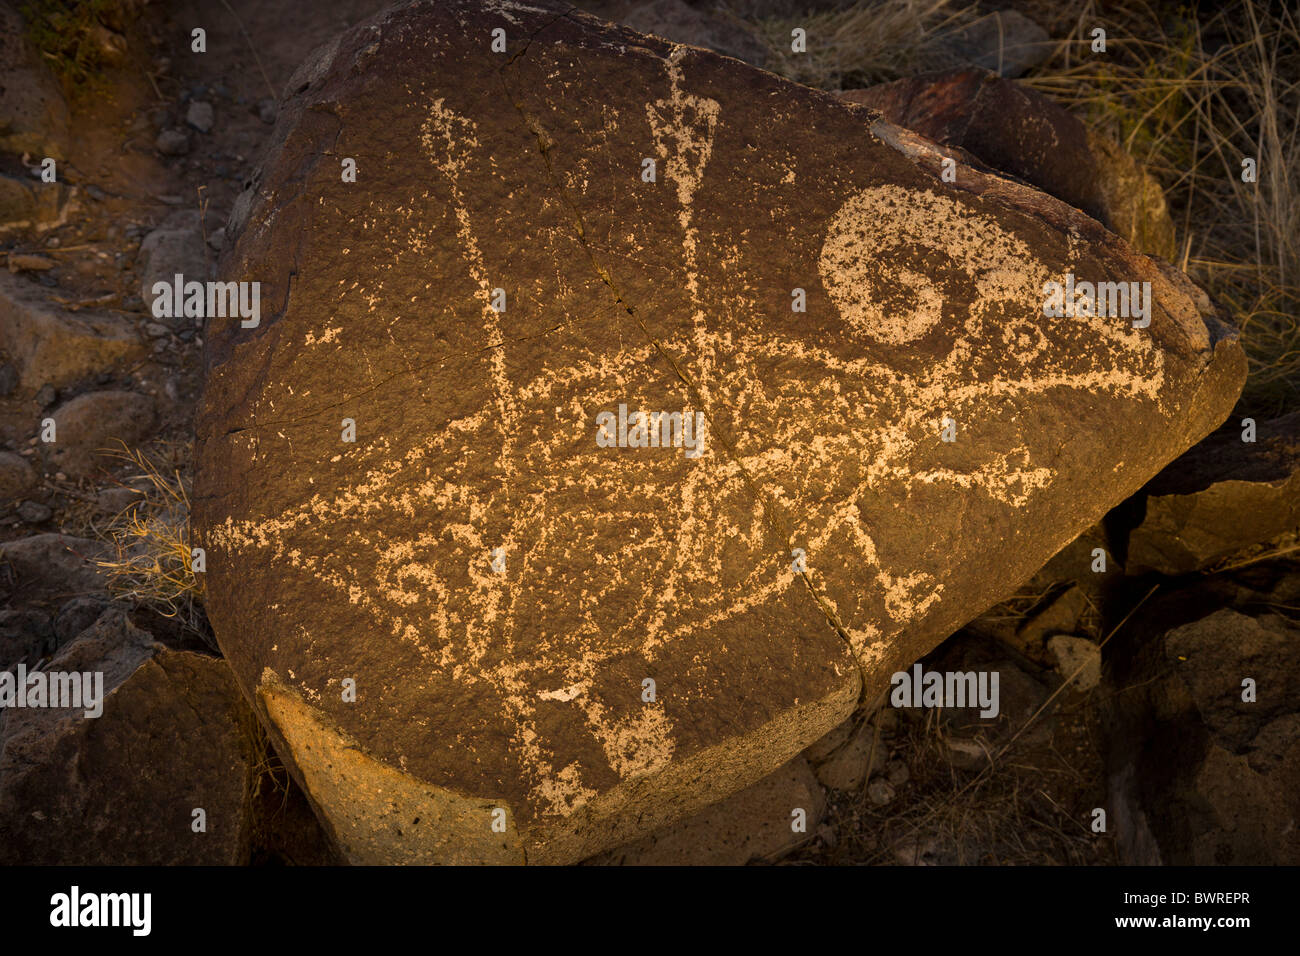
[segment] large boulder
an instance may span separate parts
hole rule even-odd
[[[42,288],[21,278],[0,271],[0,348],[14,358],[19,366],[21,385],[34,392],[45,384],[62,387],[113,369],[145,354],[145,348],[132,324],[114,314],[89,311],[70,313],[51,304]]]
[[[1122,691],[1108,696],[1108,781],[1119,857],[1123,863],[1142,865],[1295,865],[1300,859],[1300,710],[1293,691],[1300,678],[1300,628],[1284,617],[1266,612],[1254,618],[1229,607],[1144,638],[1138,650],[1117,660],[1112,678]]]
[[[249,860],[252,829],[251,801],[263,756],[255,721],[226,664],[217,658],[166,647],[132,624],[123,611],[111,609],[43,668],[51,687],[61,675],[81,675],[80,686],[96,685],[104,696],[78,697],[79,706],[47,706],[5,710],[0,743],[0,863],[7,865],[116,865],[241,864]]]
[[[964,166],[950,185],[935,147],[868,111],[709,52],[675,45],[554,6],[457,1],[397,8],[346,33],[298,70],[256,182],[233,208],[221,278],[262,283],[260,324],[211,319],[196,454],[195,531],[207,554],[207,608],[222,648],[285,760],[350,860],[570,863],[631,841],[760,780],[845,719],[859,700],[997,600],[1229,414],[1246,372],[1236,338],[1184,276],[1141,256],[1085,215],[1027,186]],[[1150,326],[1115,317],[1046,318],[1043,287],[1070,272],[1090,281],[1150,282]],[[619,406],[704,421],[679,447],[620,445]],[[507,52],[491,51],[495,29],[505,30]]]
[[[1277,418],[1252,423],[1250,428],[1235,420],[1175,460],[1147,485],[1142,522],[1129,534],[1129,570],[1181,574],[1201,570],[1249,551],[1283,542],[1289,546],[1300,533],[1300,411]],[[1243,442],[1243,433],[1253,438]]]

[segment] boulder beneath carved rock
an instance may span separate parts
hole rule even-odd
[[[1177,252],[1173,225],[1161,186],[1117,143],[1092,132],[1077,118],[1043,94],[978,68],[928,74],[840,94],[845,100],[881,110],[888,119],[945,146],[958,147],[996,169],[1007,172],[1088,213],[1140,251],[1172,260]]]
[[[1129,535],[1128,568],[1136,572],[1154,570],[1167,574],[1181,574],[1204,569],[1233,556],[1278,542],[1293,543],[1300,530],[1300,411],[1279,418],[1255,423],[1255,442],[1242,441],[1243,425],[1236,420],[1174,461],[1147,485],[1144,520]]]
[[[234,204],[221,279],[262,282],[260,327],[210,321],[196,454],[195,531],[207,553],[207,608],[219,642],[286,762],[352,861],[571,863],[632,841],[759,781],[848,717],[858,701],[994,602],[1228,415],[1245,377],[1241,350],[1198,289],[1058,200],[1015,182],[963,167],[956,188],[944,182],[935,147],[870,112],[706,51],[671,45],[557,6],[459,2],[395,9],[345,34],[298,70],[255,185]],[[1151,282],[1155,312],[1146,329],[1123,317],[1045,318],[1043,284],[1069,273],[1097,281]],[[676,446],[619,445],[619,406],[703,422]],[[359,181],[341,182],[337,156],[356,158]],[[509,53],[491,54],[488,37],[504,28]]]
[[[1300,679],[1300,627],[1277,614],[1254,617],[1226,608],[1143,641],[1140,650],[1121,663],[1114,680],[1124,690],[1110,698],[1108,778],[1118,850],[1123,863],[1146,865],[1295,865],[1300,859],[1300,709],[1293,691]],[[1246,680],[1253,681],[1253,699],[1247,700]]]
[[[826,811],[825,794],[804,757],[800,756],[763,779],[712,806],[657,831],[631,845],[602,854],[586,862],[593,865],[653,866],[740,866],[755,861],[773,861],[811,838]]]
[[[166,647],[132,624],[123,611],[111,609],[45,666],[46,673],[102,673],[102,714],[89,718],[85,707],[5,709],[0,750],[0,863],[7,865],[235,865],[249,861],[252,789],[262,757],[254,718],[227,665],[219,659]]]

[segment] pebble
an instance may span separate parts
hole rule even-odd
[[[19,378],[18,372],[15,366],[10,363],[4,363],[0,365],[0,398],[8,396],[13,393],[18,384]]]
[[[171,128],[163,131],[157,138],[155,145],[159,152],[167,156],[182,156],[189,152],[190,145],[188,135],[182,130]]]
[[[43,408],[50,406],[55,402],[58,396],[57,390],[51,385],[47,383],[38,390],[35,397],[39,406]]]
[[[23,501],[16,509],[18,516],[25,522],[29,524],[39,524],[49,520],[53,513],[50,507],[41,503],[32,501]]]
[[[894,787],[899,787],[907,783],[910,778],[910,772],[905,762],[896,758],[888,761],[885,766],[884,771],[885,776]]]
[[[200,132],[206,133],[210,131],[214,125],[215,117],[213,106],[206,102],[195,100],[190,103],[186,115],[186,123]]]
[[[58,264],[52,259],[41,255],[19,254],[10,254],[7,259],[10,273],[22,270],[29,271],[46,271],[54,268]]]
[[[871,779],[867,789],[867,797],[874,805],[883,806],[891,802],[896,796],[895,788],[889,781],[881,777]]]
[[[165,336],[169,333],[168,327],[160,323],[152,322],[148,322],[145,327],[146,334],[152,338],[157,338]]]
[[[275,123],[278,115],[278,109],[275,101],[269,98],[258,101],[257,108],[257,112],[260,120],[267,125],[271,125]]]

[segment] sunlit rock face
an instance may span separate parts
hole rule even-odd
[[[208,609],[222,647],[278,748],[348,857],[360,862],[571,862],[630,841],[759,780],[818,738],[954,629],[1009,593],[1055,552],[1227,415],[1245,375],[1236,339],[1184,277],[1138,255],[1083,214],[1035,190],[964,166],[870,112],[703,50],[672,45],[559,7],[441,1],[400,8],[350,31],[299,70],[259,177],[233,213],[223,279],[261,283],[259,324],[210,321],[194,518],[207,561]],[[1067,281],[1150,284],[1147,318],[1047,307],[1046,287]]]

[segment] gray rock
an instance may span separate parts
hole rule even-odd
[[[5,362],[0,364],[0,398],[7,397],[13,393],[19,384],[19,376],[18,369],[11,363]]]
[[[910,771],[906,763],[900,759],[892,759],[887,762],[884,771],[884,777],[896,788],[906,785],[910,778]]]
[[[268,125],[273,125],[277,119],[278,113],[278,108],[274,99],[262,99],[257,104],[257,114],[262,122]]]
[[[1033,660],[1041,662],[1052,658],[1047,646],[1048,639],[1054,635],[1074,633],[1087,606],[1087,599],[1083,589],[1076,585],[1067,588],[1051,600],[1049,604],[1022,623],[1015,633],[1014,646]]]
[[[8,712],[0,758],[0,861],[5,865],[240,865],[250,860],[252,785],[263,754],[252,733],[253,718],[226,665],[219,659],[167,648],[131,624],[123,612],[111,610],[48,663],[47,672],[102,673],[102,715],[87,718],[84,700],[80,706],[14,709]],[[194,810],[203,810],[204,830],[196,833]]]
[[[1048,639],[1047,648],[1056,660],[1057,670],[1062,679],[1067,679],[1079,672],[1074,678],[1072,688],[1081,692],[1089,691],[1099,684],[1101,676],[1101,650],[1097,644],[1085,638],[1059,634]]]
[[[47,382],[39,387],[34,397],[35,402],[39,408],[45,409],[54,404],[58,397],[58,391],[53,385]]]
[[[118,316],[86,310],[70,313],[51,305],[38,287],[20,277],[0,271],[0,348],[13,357],[21,370],[20,381],[25,388],[35,390],[47,384],[61,387],[118,367],[142,354],[142,343],[131,324]]]
[[[210,103],[196,100],[190,102],[186,114],[186,121],[189,126],[201,132],[206,133],[212,129],[215,117],[213,107]]]
[[[133,392],[109,390],[84,393],[59,406],[52,415],[56,430],[56,441],[41,446],[45,454],[47,470],[63,472],[73,477],[85,477],[109,463],[101,457],[104,453],[121,452],[124,443],[129,449],[152,435],[156,422],[154,402],[150,397]]]
[[[176,157],[187,155],[190,150],[190,137],[183,129],[173,128],[164,129],[156,138],[155,147],[163,156]]]
[[[0,565],[7,565],[15,580],[15,592],[29,599],[69,598],[81,595],[103,593],[105,578],[95,562],[103,557],[105,550],[101,542],[55,533],[46,533],[0,543]]]
[[[888,804],[896,798],[896,791],[893,785],[886,779],[882,777],[875,777],[869,783],[867,789],[867,796],[871,803],[877,806],[883,806]]]
[[[142,242],[137,257],[136,268],[141,280],[141,295],[148,309],[152,312],[155,298],[154,285],[159,281],[172,285],[176,274],[182,275],[185,281],[196,280],[202,282],[209,278],[209,267],[207,253],[203,239],[200,214],[196,211],[178,211],[173,213],[157,228],[148,234]],[[167,320],[174,326],[184,321],[183,317],[173,317]]]
[[[1019,77],[1051,56],[1053,44],[1047,32],[1027,17],[1014,10],[1004,10],[991,13],[970,24],[957,27],[935,39],[936,43],[949,50],[954,58],[979,68],[992,71],[1009,78]]]
[[[122,487],[104,489],[96,496],[96,507],[100,513],[111,516],[117,515],[125,510],[138,504],[144,500],[140,492],[130,488]]]
[[[745,22],[723,12],[693,7],[680,0],[649,0],[638,4],[620,19],[626,26],[641,32],[658,36],[671,41],[710,49],[722,54],[760,66],[767,60],[766,46],[755,30]]]
[[[51,518],[53,513],[50,507],[42,503],[31,501],[24,501],[17,506],[16,513],[27,524],[38,524],[46,522]]]
[[[59,609],[53,621],[53,633],[59,647],[69,643],[98,620],[100,616],[108,606],[108,602],[101,596],[79,596],[64,603]]]
[[[0,610],[0,670],[8,669],[20,662],[33,666],[43,657],[52,652],[55,646],[55,636],[49,616],[42,611],[30,610]]]
[[[872,754],[875,731],[869,723],[864,722],[851,734],[845,742],[814,767],[818,781],[830,789],[844,791],[859,791],[870,773],[883,768],[888,757],[887,748],[877,741]]]
[[[0,451],[0,506],[3,506],[25,494],[37,482],[37,476],[29,463],[20,456],[10,452]]]

